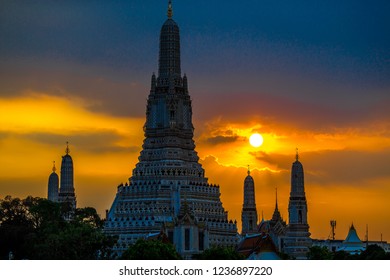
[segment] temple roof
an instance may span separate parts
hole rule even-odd
[[[263,259],[280,259],[277,254],[278,251],[269,234],[261,233],[262,234],[249,235],[244,238],[240,243],[237,250],[240,253],[251,259],[259,259],[259,255]],[[256,256],[249,257],[254,254],[258,255]]]
[[[177,218],[178,218],[178,223],[181,224],[195,224],[196,222],[196,220],[193,212],[190,208],[188,204],[186,199],[185,199],[183,204],[180,208],[179,214]]]
[[[275,222],[281,220],[282,220],[280,212],[278,208],[278,204],[277,191],[277,187],[276,189],[276,200],[274,212],[271,220]]]
[[[355,228],[353,224],[352,224],[349,230],[348,234],[346,238],[343,242],[343,246],[342,246],[336,250],[339,251],[345,251],[351,254],[357,254],[365,250],[365,247],[363,243],[358,236]]]
[[[362,244],[362,242],[358,236],[355,228],[353,224],[353,222],[349,230],[348,234],[346,238],[343,242],[345,244],[354,244],[352,243],[358,244]]]

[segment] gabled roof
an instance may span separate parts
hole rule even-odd
[[[267,234],[261,233],[263,234],[258,234],[250,235],[246,236],[240,243],[237,248],[238,252],[244,255],[248,258],[250,255],[254,254],[275,253],[271,255],[277,255],[277,249],[271,238],[269,234]]]
[[[185,200],[179,211],[178,218],[178,224],[196,224],[196,220],[193,212],[190,208],[186,200]]]

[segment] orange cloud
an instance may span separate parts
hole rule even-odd
[[[105,114],[93,113],[86,109],[89,103],[82,99],[74,97],[64,98],[51,96],[44,93],[30,92],[22,96],[4,99],[0,99],[0,131],[7,132],[22,133],[41,132],[63,134],[73,133],[81,131],[88,131],[111,130],[124,135],[135,135],[139,134],[139,129],[134,124],[138,125],[144,122],[144,118],[132,119],[121,117],[113,117]]]
[[[195,121],[197,151],[210,182],[221,185],[221,197],[225,208],[229,213],[229,218],[237,220],[240,227],[243,190],[243,183],[249,164],[255,181],[258,212],[263,212],[266,219],[271,218],[275,204],[275,187],[278,187],[279,207],[284,218],[289,219],[287,210],[290,185],[290,168],[295,156],[295,147],[299,147],[306,178],[306,190],[309,207],[309,220],[313,237],[327,237],[329,219],[336,219],[340,226],[336,237],[343,238],[351,221],[362,230],[368,222],[374,239],[378,239],[382,231],[384,238],[390,239],[390,230],[386,222],[389,218],[387,202],[390,198],[390,193],[386,188],[390,183],[388,172],[388,159],[390,155],[390,129],[386,122],[369,123],[363,127],[335,128],[324,131],[298,129],[290,124],[269,121],[256,117],[235,122],[219,117],[207,121],[201,125]],[[129,178],[142,148],[144,118],[119,117],[91,111],[91,103],[71,96],[67,98],[55,97],[45,93],[30,92],[18,97],[0,99],[0,146],[2,155],[0,159],[0,195],[24,196],[29,195],[46,196],[47,178],[50,173],[52,160],[56,160],[58,166],[64,151],[66,141],[70,141],[75,167],[75,183],[79,206],[94,206],[103,214],[113,201],[117,185]],[[258,148],[251,147],[247,139],[254,132],[262,133],[264,144]]]
[[[44,178],[50,169],[51,162],[56,159],[60,162],[60,157],[63,153],[66,141],[70,141],[71,151],[77,160],[75,163],[77,167],[76,172],[92,174],[115,173],[126,170],[122,166],[125,156],[140,150],[143,137],[142,132],[144,118],[135,118],[115,117],[100,113],[91,112],[85,108],[90,104],[81,99],[71,97],[67,98],[54,97],[43,93],[35,93],[31,92],[18,97],[0,99],[0,141],[2,149],[2,155],[0,163],[3,167],[0,174],[1,177],[10,177],[31,176],[35,174],[41,174]]]

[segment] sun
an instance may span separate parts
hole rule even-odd
[[[256,147],[260,147],[263,143],[263,138],[260,134],[256,133],[255,133],[250,136],[249,141],[252,146],[258,148]]]

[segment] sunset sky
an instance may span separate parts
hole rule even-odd
[[[370,240],[390,239],[390,1],[258,1],[205,1],[175,0],[173,4],[173,18],[180,26],[182,72],[187,74],[190,94],[192,98],[196,148],[210,183],[221,185],[223,206],[241,227],[241,209],[243,201],[243,184],[249,164],[255,181],[258,214],[270,220],[275,206],[275,186],[278,190],[280,213],[287,220],[291,169],[297,146],[305,172],[305,182],[310,230],[313,238],[327,238],[330,231],[329,220],[337,220],[336,238],[345,239],[349,226],[353,222],[361,239],[365,239],[365,230],[368,223]],[[54,160],[58,169],[68,140],[75,169],[75,187],[79,207],[92,206],[102,213],[111,206],[118,185],[129,178],[141,151],[146,104],[152,73],[158,71],[158,44],[160,28],[166,18],[167,0],[101,1],[17,1],[5,0],[0,2],[0,195],[47,197],[47,182]],[[255,131],[264,137],[264,144],[257,148],[250,146],[248,139]]]

